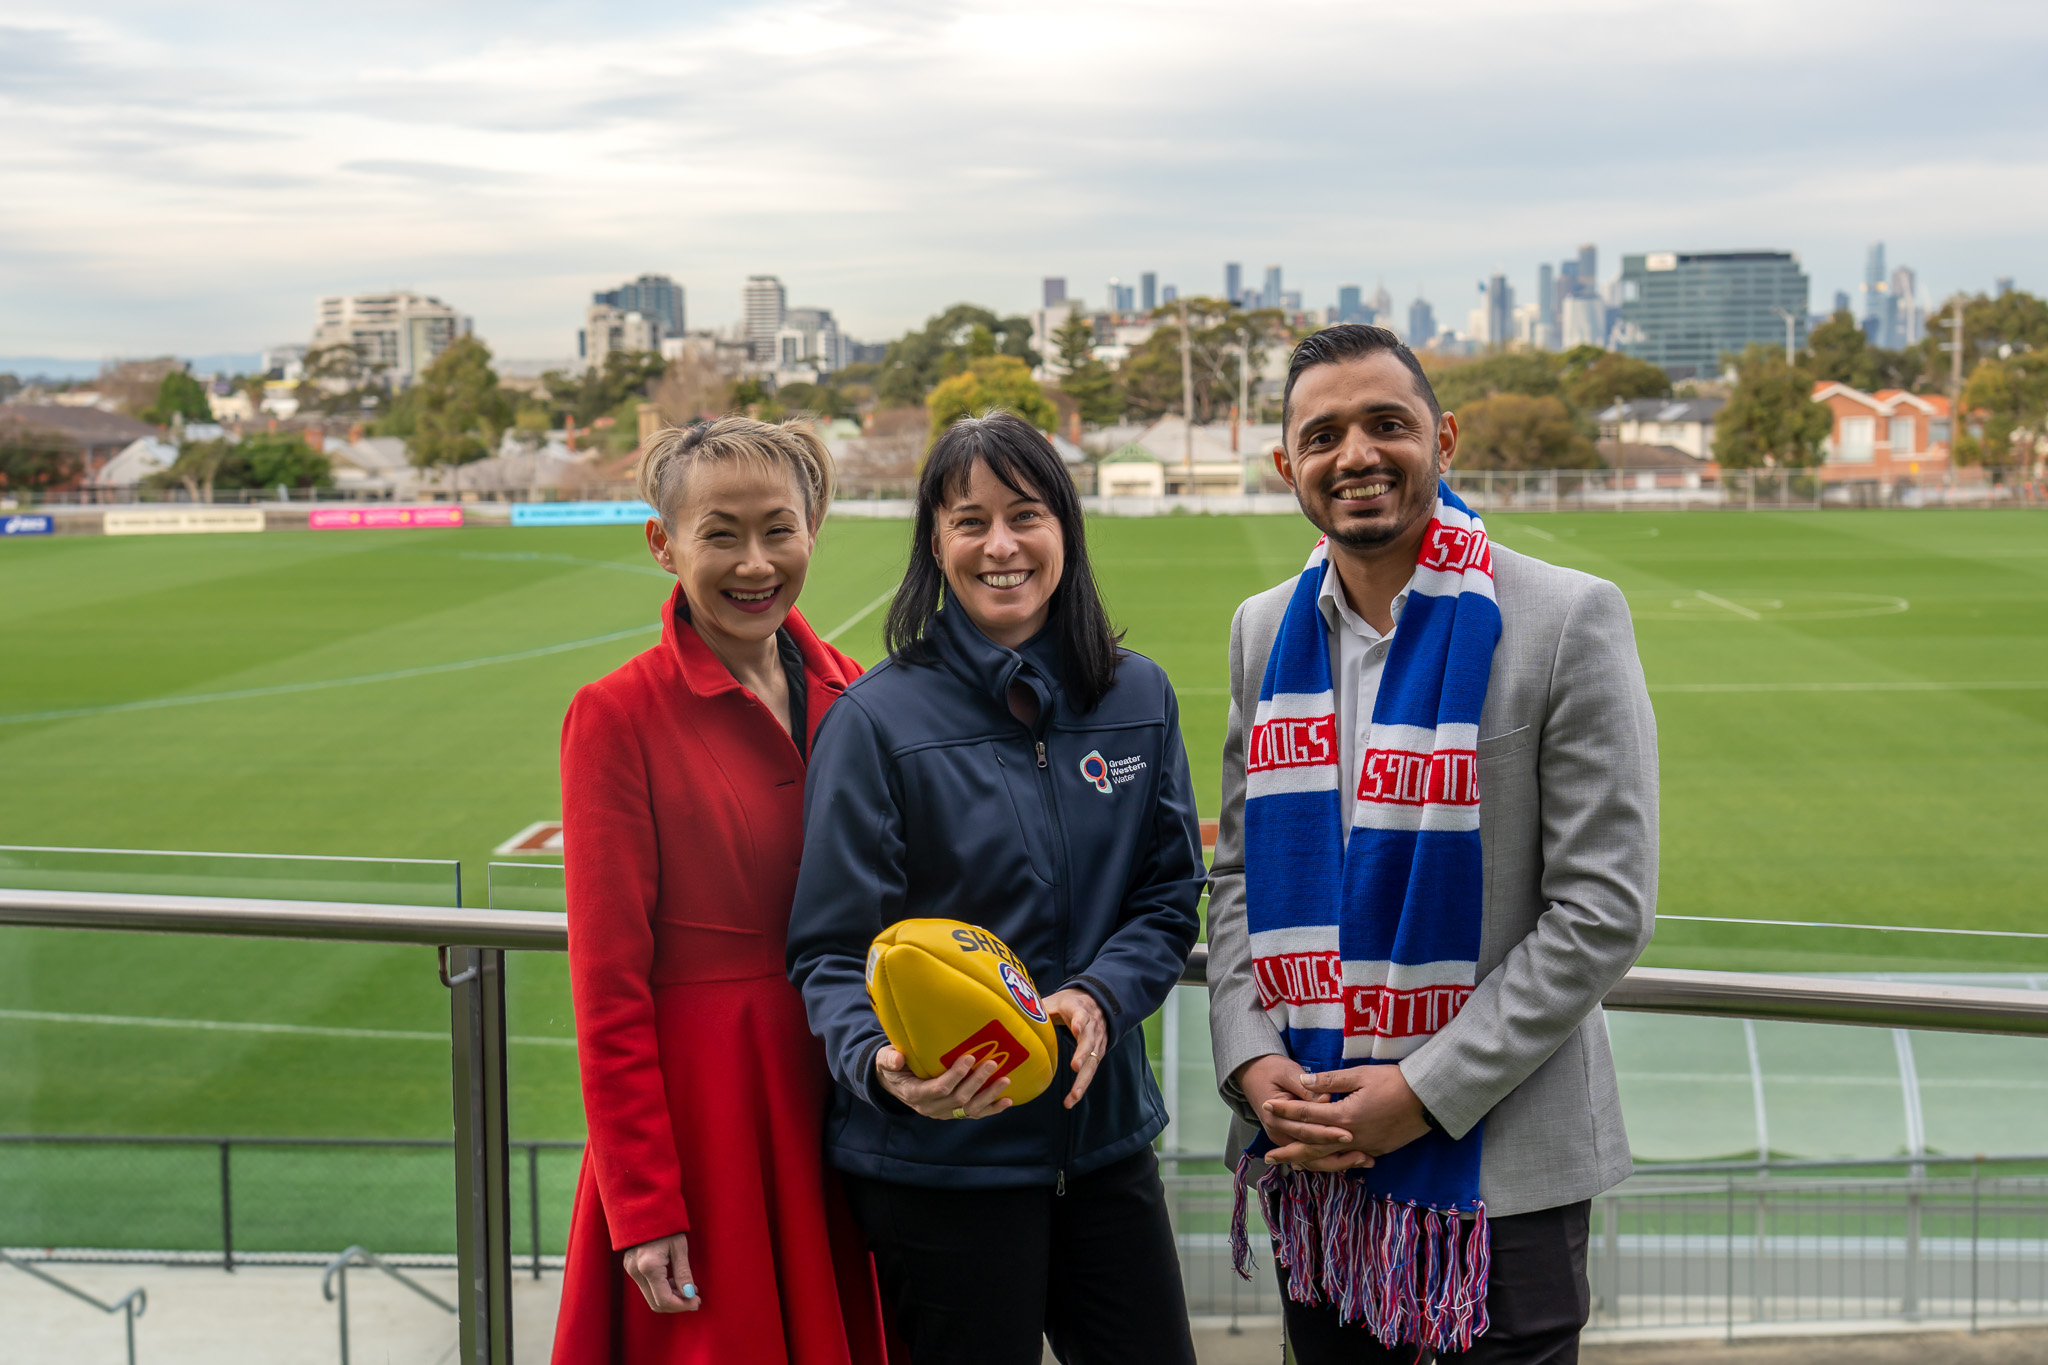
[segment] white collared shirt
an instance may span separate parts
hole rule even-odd
[[[1405,587],[1393,600],[1389,611],[1395,626],[1383,636],[1353,610],[1334,563],[1325,574],[1318,605],[1329,632],[1331,673],[1336,697],[1341,781],[1339,790],[1341,827],[1347,844],[1370,731],[1371,719],[1387,656],[1411,588]]]

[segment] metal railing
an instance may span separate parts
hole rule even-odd
[[[561,913],[216,897],[0,889],[0,923],[51,928],[142,931],[424,945],[443,947],[441,975],[451,994],[451,1074],[455,1121],[459,1358],[471,1365],[510,1365],[513,1232],[510,1219],[511,1145],[507,1128],[504,951],[566,951],[568,919]],[[2048,993],[1742,973],[1636,968],[1606,997],[1609,1009],[2048,1037]],[[1188,984],[1206,984],[1207,952],[1198,947],[1181,979]]]
[[[352,1264],[375,1268],[452,1315],[460,1314],[457,1307],[362,1246],[352,1246],[326,1264],[322,1279],[322,1294],[325,1301],[338,1303],[340,1365],[349,1365],[350,1355],[347,1273]]]
[[[127,1365],[136,1365],[135,1321],[147,1311],[147,1294],[144,1288],[138,1287],[111,1304],[62,1280],[33,1264],[15,1258],[0,1249],[0,1263],[14,1268],[58,1290],[107,1314],[121,1313],[124,1318]]]

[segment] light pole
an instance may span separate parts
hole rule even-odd
[[[1795,339],[1796,315],[1784,309],[1774,307],[1772,311],[1784,320],[1786,327],[1786,358],[1788,370],[1794,367],[1796,360],[1796,343]]]
[[[1182,299],[1180,305],[1181,334],[1180,338],[1181,372],[1183,385],[1184,429],[1183,454],[1185,484],[1184,493],[1194,492],[1192,449],[1193,402],[1191,364],[1191,344],[1187,303]]]

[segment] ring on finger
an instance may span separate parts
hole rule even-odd
[[[952,1111],[951,1118],[955,1120],[965,1119],[968,1113],[964,1107],[955,1107]]]

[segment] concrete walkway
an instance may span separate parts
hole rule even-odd
[[[241,1266],[231,1275],[216,1267],[45,1264],[38,1267],[107,1303],[141,1285],[149,1301],[136,1329],[138,1365],[333,1365],[340,1359],[337,1305],[323,1300],[319,1267]],[[117,1365],[125,1359],[123,1318],[104,1314],[11,1267],[0,1265],[0,1357],[12,1365]],[[457,1332],[453,1316],[375,1270],[358,1267],[349,1271],[350,1341],[353,1365],[449,1365],[457,1355]],[[514,1280],[514,1345],[521,1360],[545,1360],[551,1346],[561,1275],[553,1272],[538,1282],[521,1275]],[[453,1303],[457,1277],[452,1269],[407,1270],[406,1274]]]

